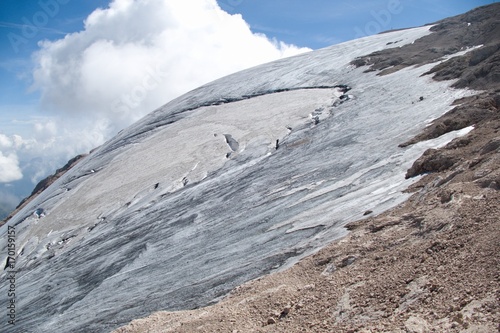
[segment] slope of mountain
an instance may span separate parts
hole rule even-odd
[[[0,216],[5,216],[5,220],[4,218],[3,221],[0,221],[0,226],[4,224],[22,208],[46,189],[54,182],[59,178],[65,173],[76,165],[86,154],[82,154],[76,156],[68,161],[64,166],[56,170],[56,172],[52,175],[50,175],[39,182],[37,184],[30,195],[22,200],[16,207],[14,211],[6,211],[4,215],[0,213]]]
[[[1,260],[8,266],[2,273],[3,281],[15,269],[16,293],[16,332],[107,332],[134,319],[159,310],[184,310],[211,304],[240,284],[276,270],[286,268],[345,234],[344,224],[360,219],[367,212],[379,214],[404,202],[409,196],[404,190],[420,178],[405,179],[406,170],[430,147],[443,147],[455,138],[471,132],[470,126],[400,148],[400,144],[411,140],[434,119],[451,109],[455,100],[477,94],[472,90],[450,88],[454,81],[435,81],[428,75],[437,65],[468,54],[478,46],[473,44],[418,67],[397,67],[386,76],[359,66],[365,56],[397,46],[417,44],[422,37],[431,36],[430,26],[369,37],[264,65],[229,76],[199,88],[167,104],[124,131],[85,158],[24,207],[1,230]],[[15,227],[15,256],[7,256],[8,232]],[[0,285],[0,298],[5,302],[8,286]]]
[[[498,134],[500,127],[499,62],[498,53],[500,18],[500,8],[497,4],[478,9],[457,17],[446,20],[430,29],[437,32],[401,48],[373,53],[354,62],[373,66],[366,71],[380,70],[377,75],[387,75],[405,67],[438,59],[452,46],[460,49],[474,40],[486,45],[462,56],[454,57],[435,67],[429,74],[437,72],[435,79],[443,80],[442,72],[449,78],[458,79],[453,86],[464,85],[485,90],[475,96],[456,101],[453,109],[435,120],[414,138],[400,145],[404,147],[473,125],[473,131],[441,148],[427,150],[408,170],[406,177],[427,174],[408,190],[413,194],[408,201],[379,215],[347,224],[350,234],[340,241],[335,242],[285,271],[263,277],[240,286],[220,303],[193,311],[159,312],[119,329],[115,333],[163,332],[303,332],[496,332],[500,326],[499,290],[500,240],[500,140]],[[382,62],[401,65],[385,67]],[[400,56],[404,54],[405,64],[401,64]]]

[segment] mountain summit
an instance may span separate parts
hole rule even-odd
[[[464,157],[452,155],[470,144],[484,124],[482,140],[494,133],[492,122],[498,121],[499,47],[499,3],[432,25],[371,36],[252,68],[214,81],[168,103],[125,130],[86,157],[23,208],[0,229],[1,262],[5,263],[1,281],[15,279],[15,326],[7,326],[8,332],[107,332],[159,310],[187,310],[214,304],[236,287],[271,272],[282,271],[348,233],[344,226],[364,218],[400,208],[412,194],[405,189],[429,190],[422,175],[451,171],[456,174],[433,179],[440,187],[459,175]],[[490,162],[489,173],[476,179],[497,199],[498,143],[493,138],[478,150],[483,159],[474,165]],[[9,285],[0,285],[1,304],[10,303]],[[398,224],[387,220],[387,225],[372,223],[375,231]],[[342,259],[340,266],[349,266],[357,260],[355,256]],[[452,194],[442,194],[444,204],[450,202]],[[442,152],[442,148],[455,144],[455,150]],[[273,318],[275,322],[287,316],[288,312]],[[424,222],[408,218],[417,227]],[[467,113],[473,106],[477,112]]]

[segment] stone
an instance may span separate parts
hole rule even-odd
[[[408,333],[425,333],[430,331],[430,329],[429,325],[426,320],[416,316],[412,316],[405,322],[405,326],[406,328]]]

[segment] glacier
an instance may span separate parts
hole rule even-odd
[[[452,102],[475,92],[449,88],[453,82],[437,82],[423,74],[437,64],[407,68],[384,77],[349,64],[355,58],[380,50],[407,44],[430,33],[427,26],[368,37],[263,65],[228,76],[201,87],[170,102],[123,131],[88,156],[15,215],[0,231],[1,261],[7,263],[7,229],[14,226],[16,231],[16,332],[108,332],[132,320],[159,310],[191,309],[212,304],[240,284],[268,273],[288,267],[346,233],[343,225],[362,218],[365,211],[380,213],[403,202],[409,195],[402,192],[417,179],[405,179],[406,171],[427,148],[441,146],[472,129],[449,133],[437,139],[419,143],[403,149],[397,146],[415,135],[431,121],[450,109]],[[0,287],[0,301],[5,305],[8,287],[4,282]],[[45,216],[40,218],[32,213],[43,208]],[[8,277],[5,269],[1,274],[3,282]]]

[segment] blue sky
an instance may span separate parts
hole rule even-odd
[[[286,42],[301,46],[307,46],[314,49],[325,47],[333,44],[353,39],[357,36],[356,27],[364,31],[367,23],[374,21],[378,23],[377,14],[388,9],[391,1],[387,0],[378,1],[352,0],[339,1],[311,0],[306,1],[302,0],[219,0],[219,4],[230,13],[242,13],[243,17],[250,25],[253,31],[264,33],[270,37],[275,37]],[[395,0],[394,3],[401,8],[401,13],[391,16],[388,25],[379,25],[382,30],[396,29],[419,26],[451,16],[458,15],[476,7],[499,1],[453,0]]]
[[[113,0],[25,0],[2,0],[0,18],[0,202],[13,202],[28,194],[36,182],[62,165],[71,157],[101,144],[118,131],[178,95],[223,75],[261,63],[388,30],[424,25],[496,1],[474,0],[341,0],[217,0],[218,8],[214,8],[213,0]],[[238,18],[227,14],[242,14]]]

